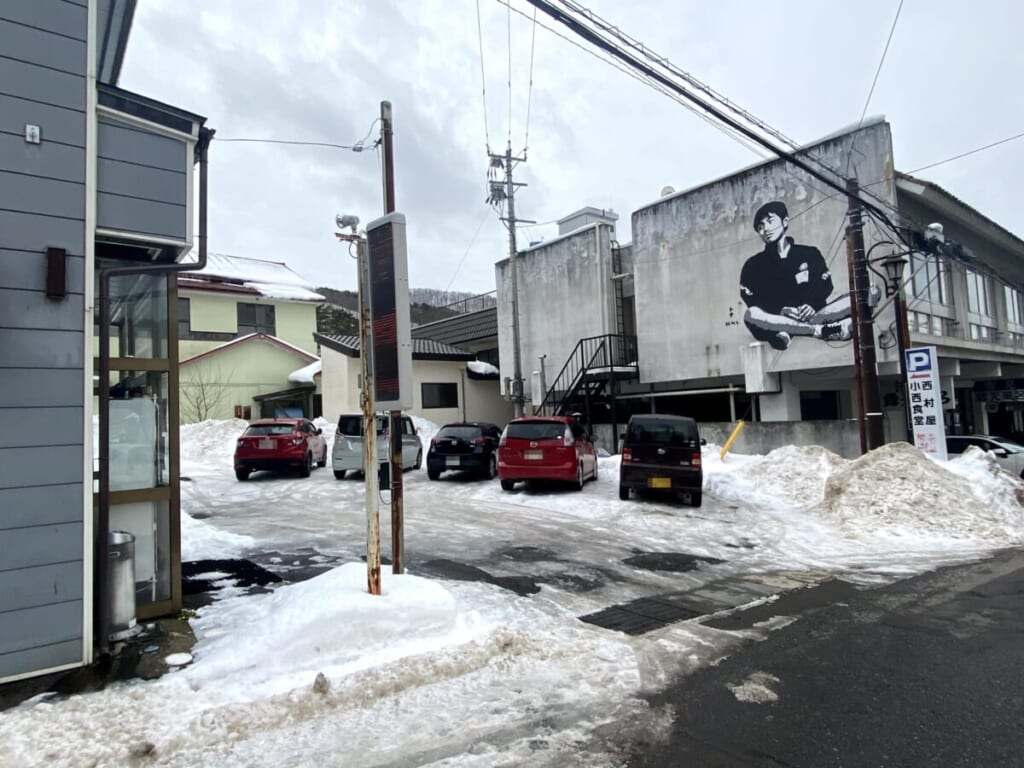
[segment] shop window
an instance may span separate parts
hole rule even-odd
[[[458,408],[458,388],[456,383],[422,383],[421,390],[422,407],[426,409],[431,408]]]

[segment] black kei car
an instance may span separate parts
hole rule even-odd
[[[628,500],[630,491],[666,491],[688,496],[690,506],[701,507],[703,475],[702,471],[701,446],[707,442],[700,437],[696,421],[688,417],[660,414],[633,415],[622,437],[619,488],[619,499]]]
[[[438,480],[443,472],[449,470],[467,470],[487,479],[493,479],[497,474],[497,450],[502,430],[496,425],[484,422],[459,422],[443,425],[431,440],[426,459],[429,480]]]

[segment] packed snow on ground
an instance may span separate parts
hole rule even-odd
[[[191,662],[152,682],[137,681],[65,699],[41,697],[0,715],[0,763],[21,766],[279,766],[284,765],[613,766],[623,761],[612,745],[657,733],[668,714],[650,709],[645,697],[677,673],[713,662],[771,628],[735,633],[684,621],[634,638],[579,621],[578,616],[625,600],[728,576],[819,573],[871,583],[983,556],[998,548],[1024,543],[1023,485],[975,448],[948,463],[932,460],[906,444],[891,444],[850,462],[819,447],[783,447],[763,456],[720,454],[719,446],[704,446],[704,504],[698,509],[653,500],[617,499],[618,457],[601,458],[599,478],[579,492],[500,488],[498,482],[428,481],[423,470],[406,472],[406,551],[486,565],[494,574],[516,573],[517,561],[501,555],[502,546],[532,544],[555,554],[536,568],[563,569],[526,598],[487,582],[456,581],[382,569],[383,595],[367,594],[363,483],[319,469],[306,479],[267,477],[235,482],[230,459],[244,420],[208,421],[182,427],[182,556],[187,560],[313,549],[338,567],[259,595],[231,588],[190,621],[197,638]],[[586,589],[559,588],[558,577],[578,582],[619,568],[631,552],[683,551],[723,561],[687,574],[630,571]],[[760,679],[735,694],[770,701],[772,687]],[[425,451],[438,425],[414,417]],[[333,439],[334,424],[318,419],[326,438]],[[382,548],[390,546],[385,518]],[[290,554],[269,559],[287,565]]]

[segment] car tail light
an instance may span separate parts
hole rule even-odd
[[[430,441],[430,446],[433,447],[437,444],[437,442],[436,438],[432,437]]]
[[[632,461],[632,450],[629,448],[624,448],[621,452],[621,463],[628,463]]]
[[[564,431],[563,442],[563,446],[570,447],[575,445],[575,441],[572,435],[571,430],[567,425]]]
[[[293,436],[291,439],[291,444],[297,446],[301,445],[305,442],[305,438],[301,436]]]
[[[504,447],[507,443],[507,430],[502,432],[499,441],[499,447]]]
[[[486,445],[487,441],[485,438],[479,437],[481,438],[476,438],[471,441],[473,445]]]
[[[700,468],[702,464],[701,454],[698,452],[691,456],[691,466],[696,468]]]

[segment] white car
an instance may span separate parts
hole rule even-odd
[[[347,472],[363,473],[363,414],[344,414],[339,417],[338,426],[332,447],[332,468],[336,479],[343,479]],[[410,417],[402,416],[402,470],[421,469],[423,454],[421,440]],[[378,463],[388,463],[390,459],[390,444],[387,433],[388,417],[379,413],[376,418]]]
[[[991,453],[999,464],[1005,469],[1018,477],[1024,478],[1024,446],[1006,438],[986,435],[959,435],[946,437],[947,451],[950,456],[964,453],[969,446],[974,446]]]

